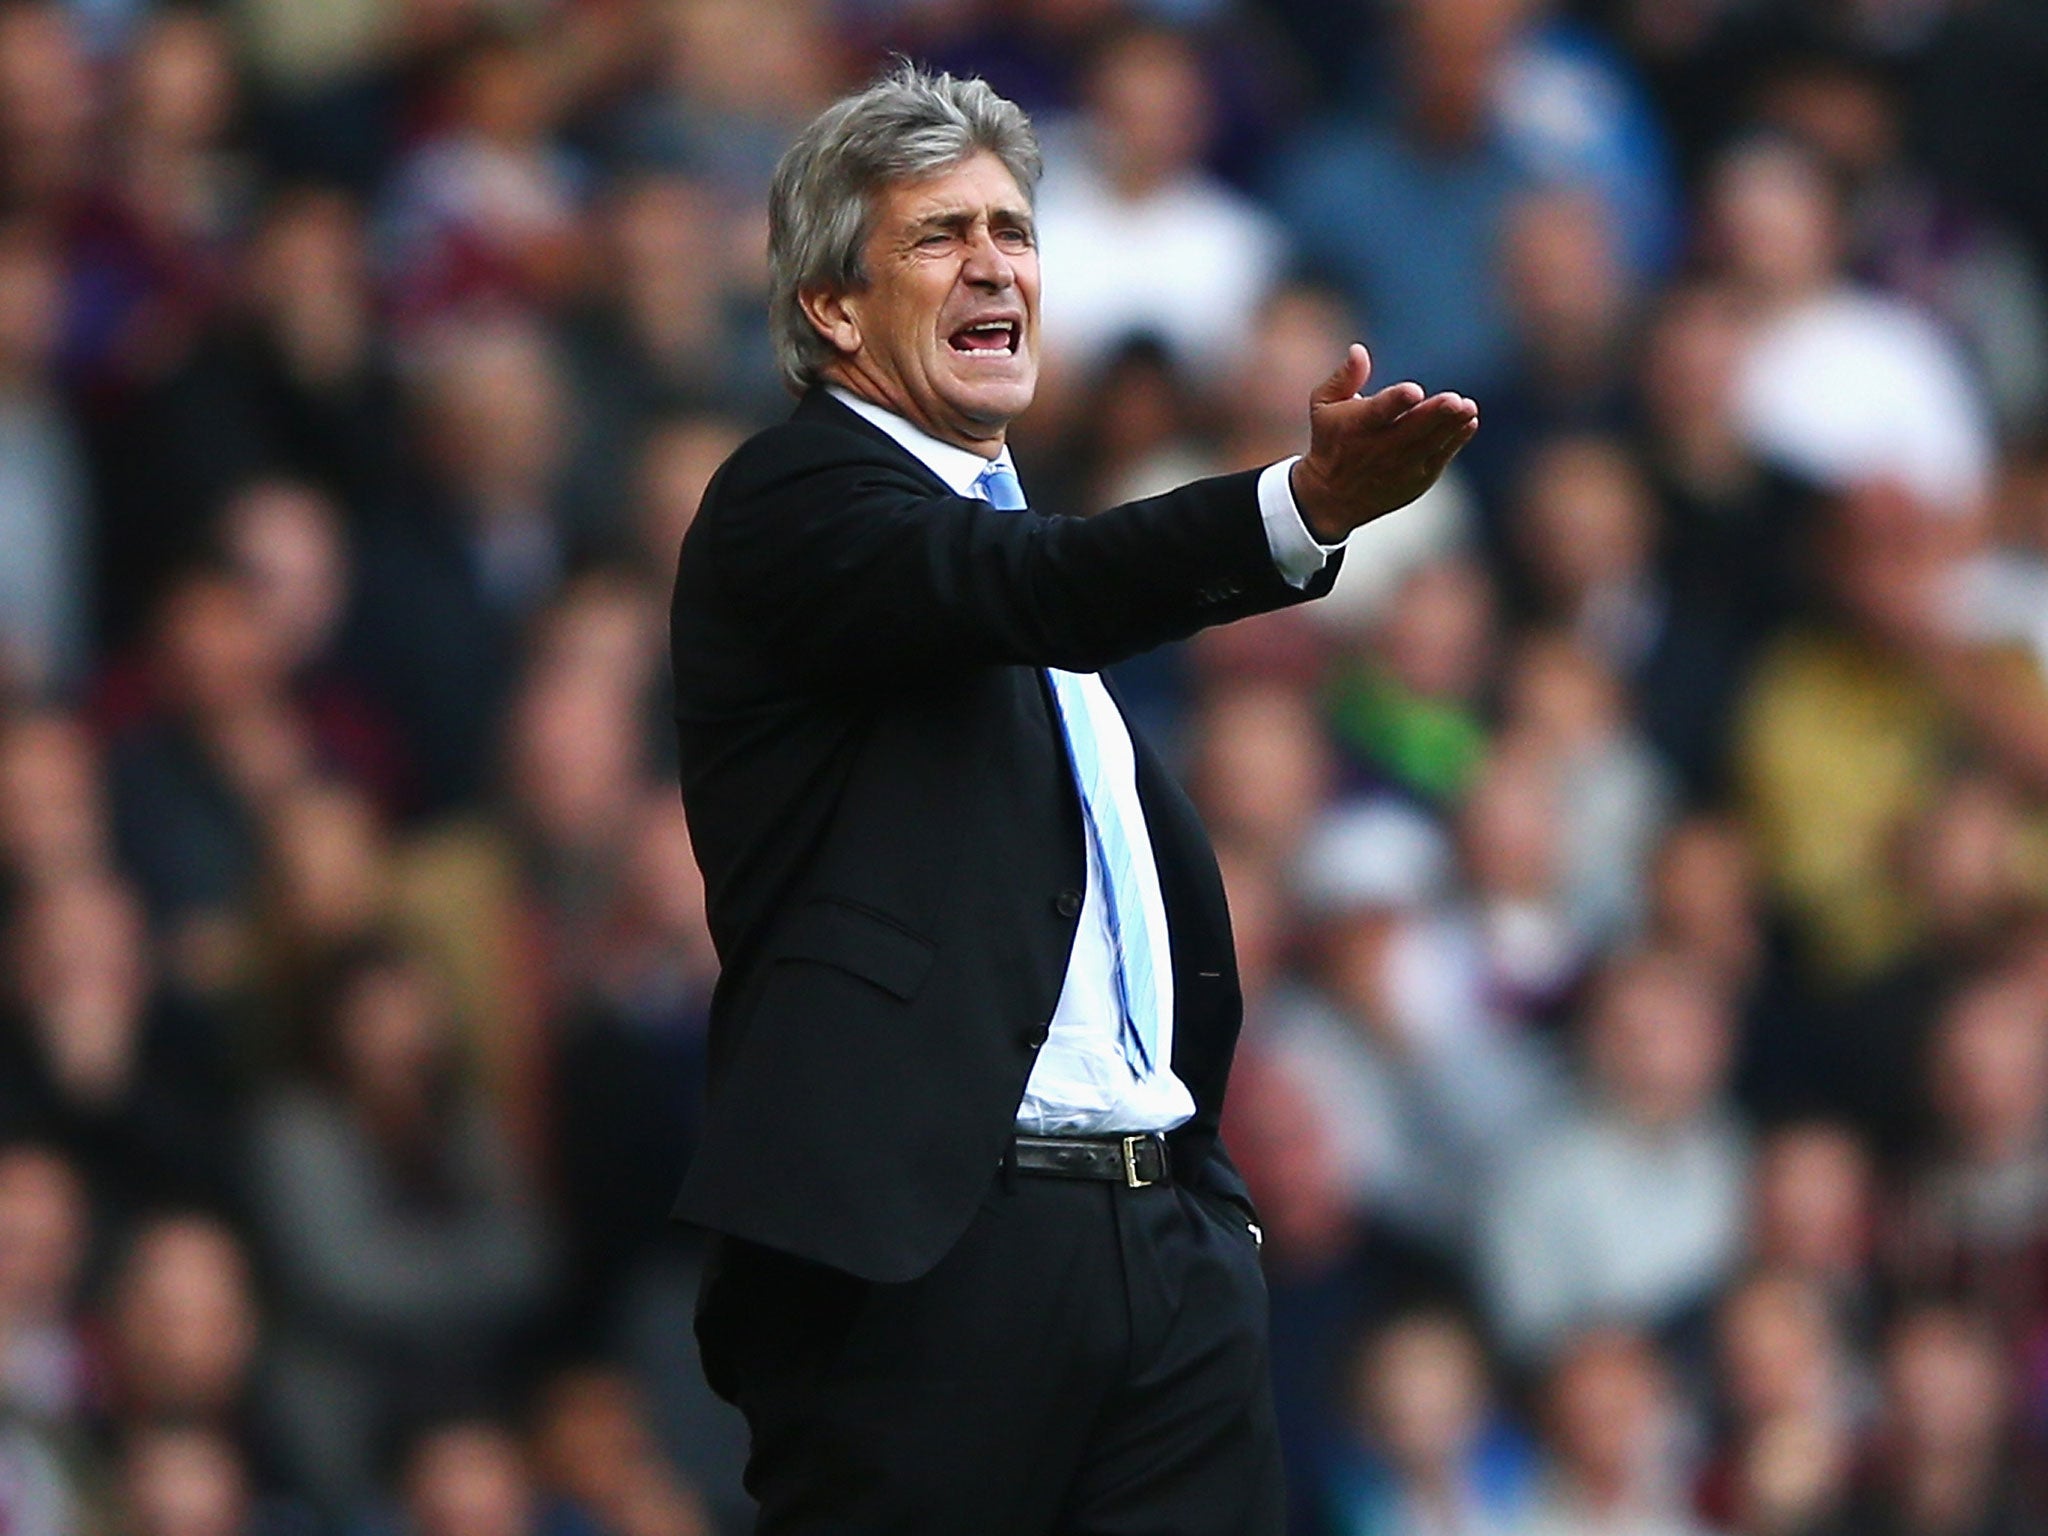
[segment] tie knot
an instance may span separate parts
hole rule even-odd
[[[996,510],[1012,512],[1026,510],[1027,504],[1018,477],[1008,465],[996,463],[984,470],[975,483],[982,496]]]

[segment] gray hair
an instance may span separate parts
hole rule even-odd
[[[892,185],[934,176],[983,151],[995,155],[1029,199],[1042,171],[1042,157],[1027,115],[980,79],[928,73],[905,60],[869,87],[832,105],[809,125],[777,164],[769,200],[770,333],[784,383],[799,393],[817,383],[835,351],[805,315],[799,296],[805,291],[854,292],[867,281],[863,261],[877,194]]]

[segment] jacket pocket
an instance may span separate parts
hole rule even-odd
[[[775,960],[805,960],[831,966],[866,981],[904,1002],[912,1000],[924,984],[936,954],[933,944],[878,912],[834,898],[815,898],[800,908],[775,951]]]

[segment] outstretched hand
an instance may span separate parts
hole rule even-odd
[[[1416,383],[1398,383],[1368,396],[1359,395],[1371,372],[1371,359],[1365,347],[1354,343],[1337,370],[1310,397],[1311,449],[1290,471],[1290,486],[1310,532],[1323,544],[1338,544],[1353,529],[1413,501],[1436,482],[1457,452],[1477,433],[1479,408],[1471,399],[1449,392],[1427,397]]]

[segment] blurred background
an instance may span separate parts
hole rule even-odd
[[[666,724],[664,619],[675,550],[710,472],[744,434],[784,411],[763,338],[763,195],[794,129],[895,50],[990,78],[1044,133],[1045,387],[1015,437],[1035,505],[1075,513],[1301,448],[1306,393],[1362,335],[1380,372],[1479,398],[1483,434],[1427,501],[1361,535],[1334,597],[1125,667],[1132,709],[1185,775],[1218,838],[1235,910],[1248,1010],[1228,1133],[1264,1210],[1279,1399],[1300,1536],[1995,1536],[2032,1531],[2048,1485],[2048,288],[2048,5],[2013,0],[0,0],[0,1529],[8,1536],[727,1536],[745,1529],[738,1426],[701,1388],[688,1335],[696,1252],[663,1218],[698,1117],[710,956]]]

